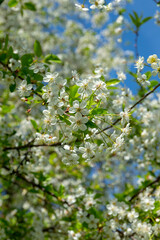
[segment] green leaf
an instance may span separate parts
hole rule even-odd
[[[9,87],[10,91],[10,92],[14,92],[16,88],[16,83],[12,84],[11,83]]]
[[[74,98],[77,92],[79,87],[76,85],[72,86],[69,88],[69,94],[71,98]]]
[[[102,75],[100,78],[101,80],[105,82],[106,81],[104,76]]]
[[[129,14],[129,16],[133,24],[136,25],[136,21],[134,17],[133,18],[132,14]]]
[[[43,81],[43,76],[39,74],[33,74],[33,76],[34,80],[39,81]]]
[[[0,0],[0,6],[4,1],[5,0]]]
[[[112,79],[106,82],[106,86],[115,85],[116,85],[121,81],[117,79]]]
[[[92,115],[102,115],[107,113],[108,112],[107,109],[99,108],[95,109],[94,108],[91,112]]]
[[[150,20],[151,19],[153,18],[151,17],[147,17],[143,19],[141,23],[142,24],[143,24]]]
[[[58,194],[59,192],[59,196],[62,196],[64,194],[65,188],[63,185],[60,185],[59,190]]]
[[[130,71],[129,70],[129,74],[135,78],[137,79],[137,74]]]
[[[2,105],[2,113],[5,114],[11,112],[12,108],[13,110],[15,106],[13,105],[8,106],[6,105]]]
[[[24,54],[21,58],[22,67],[25,67],[30,65],[33,61],[33,54]]]
[[[14,7],[18,4],[18,0],[10,0],[8,3],[9,8],[10,7]]]
[[[51,62],[62,63],[62,62],[59,58],[59,57],[53,54],[50,54],[46,56],[44,60],[46,63],[51,64]]]
[[[151,89],[157,85],[158,84],[160,83],[156,80],[151,80],[150,83],[149,89]]]
[[[152,75],[153,74],[149,71],[144,74],[147,76],[147,80],[151,78]]]
[[[93,128],[98,128],[98,127],[95,123],[90,120],[86,123],[87,128],[88,127]]]
[[[32,119],[30,120],[32,124],[34,129],[38,132],[39,132],[38,126],[35,120]]]
[[[0,61],[5,61],[6,57],[7,59],[7,54],[6,53],[2,53],[1,55],[0,53]]]
[[[36,56],[39,57],[42,55],[42,50],[40,42],[37,40],[36,40],[34,44],[34,51]]]
[[[36,9],[35,4],[34,4],[31,2],[28,2],[24,3],[24,9],[27,9],[32,11],[36,11]]]
[[[59,116],[60,120],[64,121],[67,125],[71,125],[71,122],[65,117]]]

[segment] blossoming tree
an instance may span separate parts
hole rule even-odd
[[[160,24],[160,14],[158,9],[154,16],[144,17],[135,12],[128,14],[126,6],[132,1],[126,0],[93,0],[78,2],[74,0],[32,0],[0,0],[0,175],[0,239],[5,240],[48,240],[52,239],[65,240],[115,240],[139,240],[160,239],[160,177],[159,173],[160,159],[160,94],[158,93],[160,73],[160,59],[155,52],[146,59],[139,55],[138,40],[139,32],[142,25],[147,23],[151,18],[155,18],[155,24]],[[135,52],[123,50],[123,31],[132,31],[135,36]],[[135,96],[124,84],[132,77],[139,88]],[[159,0],[154,0],[155,4],[160,5]]]

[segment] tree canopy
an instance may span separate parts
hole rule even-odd
[[[160,132],[160,95],[158,91],[160,86],[160,61],[158,53],[154,53],[146,59],[139,55],[138,41],[141,27],[154,19],[153,24],[160,25],[160,13],[158,9],[160,1],[152,0],[157,6],[157,11],[154,16],[147,16],[139,15],[136,11],[128,12],[127,6],[132,0],[114,0],[110,1],[100,0],[79,1],[75,0],[32,0],[0,0],[0,194],[0,240],[55,240],[160,240]],[[127,40],[123,36],[125,31],[131,31],[135,38],[134,51],[124,49],[123,41]],[[133,80],[138,89],[134,95],[126,82]]]

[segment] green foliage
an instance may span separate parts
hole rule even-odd
[[[22,67],[28,67],[33,61],[33,54],[24,54],[21,58]]]
[[[28,10],[35,11],[36,11],[36,7],[35,4],[34,4],[31,2],[25,2],[23,8]]]
[[[140,27],[141,26],[145,23],[151,19],[153,18],[151,17],[150,17],[143,18],[143,15],[142,14],[138,16],[138,14],[134,11],[133,10],[133,14],[129,14],[131,20],[134,25],[135,25],[136,29],[139,29]]]
[[[44,60],[46,63],[51,64],[53,62],[58,63],[62,63],[62,62],[59,58],[59,57],[53,54],[50,54],[46,56]]]
[[[106,86],[115,85],[116,85],[121,82],[119,81],[121,80],[116,79],[112,79],[108,81],[106,81]]]
[[[18,5],[18,0],[11,0],[8,2],[8,6],[11,7],[16,7],[17,3]]]
[[[42,55],[42,48],[40,43],[37,39],[34,43],[34,51],[36,56],[39,57]]]

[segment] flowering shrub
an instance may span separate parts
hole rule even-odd
[[[0,0],[0,112],[0,181],[1,185],[0,204],[1,208],[0,229],[1,240],[38,239],[80,240],[88,239],[105,240],[112,239],[140,240],[160,239],[160,177],[158,169],[160,162],[160,132],[160,94],[156,92],[160,85],[160,57],[154,53],[146,58],[139,56],[138,45],[139,28],[153,17],[144,18],[136,13],[126,15],[126,4],[132,1],[113,0],[107,3],[103,0],[78,2],[73,0],[44,0],[40,1]],[[132,29],[135,36],[135,52],[125,51],[121,46],[124,30]],[[131,76],[140,88],[134,96],[130,89],[125,86],[125,82]],[[160,24],[158,9],[155,15],[155,24]],[[109,20],[113,13],[115,21]],[[160,2],[155,0],[158,6]]]

